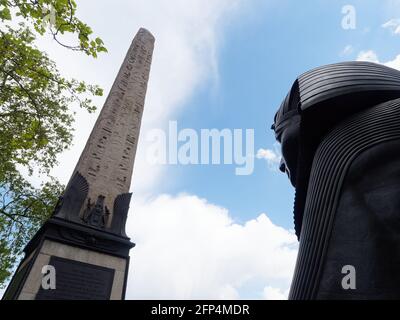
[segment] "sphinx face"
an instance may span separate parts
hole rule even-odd
[[[298,148],[299,138],[298,138],[300,126],[300,117],[294,117],[287,120],[284,127],[279,135],[279,140],[281,144],[282,159],[280,165],[280,171],[287,174],[289,179],[291,183],[295,188],[296,184],[296,180],[298,160]]]

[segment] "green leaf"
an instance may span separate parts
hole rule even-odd
[[[11,20],[11,13],[9,8],[5,7],[4,9],[0,10],[0,19],[4,21],[5,20]]]

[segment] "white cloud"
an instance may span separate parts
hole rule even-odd
[[[392,60],[385,63],[383,64],[385,65],[392,68],[399,70],[400,70],[400,54],[398,55]]]
[[[345,56],[351,55],[354,51],[354,49],[352,45],[348,45],[340,52],[340,56],[344,57]]]
[[[280,159],[280,156],[273,151],[269,149],[259,149],[257,153],[257,158],[259,159],[263,159],[274,162],[275,163],[279,163]]]
[[[400,54],[398,55],[392,60],[385,62],[380,62],[377,54],[372,50],[367,50],[369,51],[361,51],[358,56],[357,61],[367,61],[382,64],[389,67],[399,70],[400,70]]]
[[[134,216],[128,227],[133,233],[137,245],[131,252],[131,268],[129,276],[127,299],[145,298],[192,299],[226,299],[249,298],[259,299],[266,298],[286,298],[297,254],[297,240],[295,234],[277,226],[264,214],[242,224],[235,223],[226,209],[217,206],[195,196],[181,195],[174,197],[163,195],[153,200],[136,205]],[[264,289],[270,287],[275,289]]]
[[[391,33],[396,35],[400,34],[400,19],[391,19],[382,25],[383,28],[388,29],[392,32]]]
[[[269,286],[266,286],[263,291],[263,298],[267,300],[284,300],[288,298],[289,293],[289,289],[282,291],[282,290],[278,288],[274,288]]]
[[[273,171],[275,171],[279,169],[279,165],[281,160],[281,153],[278,144],[274,144],[274,150],[270,149],[262,149],[262,148],[257,151],[256,158],[259,159],[263,159],[267,161],[268,168]]]
[[[372,50],[368,50],[366,51],[362,51],[358,54],[357,61],[363,61],[370,62],[379,63],[379,61],[376,53]]]

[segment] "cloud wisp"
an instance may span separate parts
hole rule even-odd
[[[357,61],[364,61],[378,63],[395,69],[400,70],[400,54],[398,55],[392,60],[385,62],[381,62],[378,57],[378,56],[375,51],[371,50],[366,50],[368,51],[361,51],[357,57]]]
[[[280,162],[282,157],[278,144],[274,144],[274,145],[273,149],[265,149],[261,148],[257,151],[256,158],[265,160],[267,163],[268,169],[272,171],[278,171],[279,169]]]
[[[390,30],[391,33],[395,35],[400,35],[400,19],[390,19],[390,20],[386,22],[381,26],[384,28]]]

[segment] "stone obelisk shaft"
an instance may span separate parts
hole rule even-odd
[[[145,29],[140,29],[131,45],[70,180],[55,208],[53,214],[44,224],[27,245],[24,250],[25,255],[14,275],[4,295],[4,299],[52,300],[59,299],[98,300],[124,299],[129,262],[129,251],[134,245],[124,231],[131,197],[129,190],[138,140],[155,38]],[[43,287],[43,270],[49,266],[53,267],[56,286],[50,289]]]
[[[127,193],[130,187],[142,116],[154,45],[154,37],[146,29],[140,29],[134,38],[100,114],[74,171],[79,173],[86,179],[90,186],[87,198],[94,201],[100,196],[104,196],[104,205],[111,209],[117,195]]]

